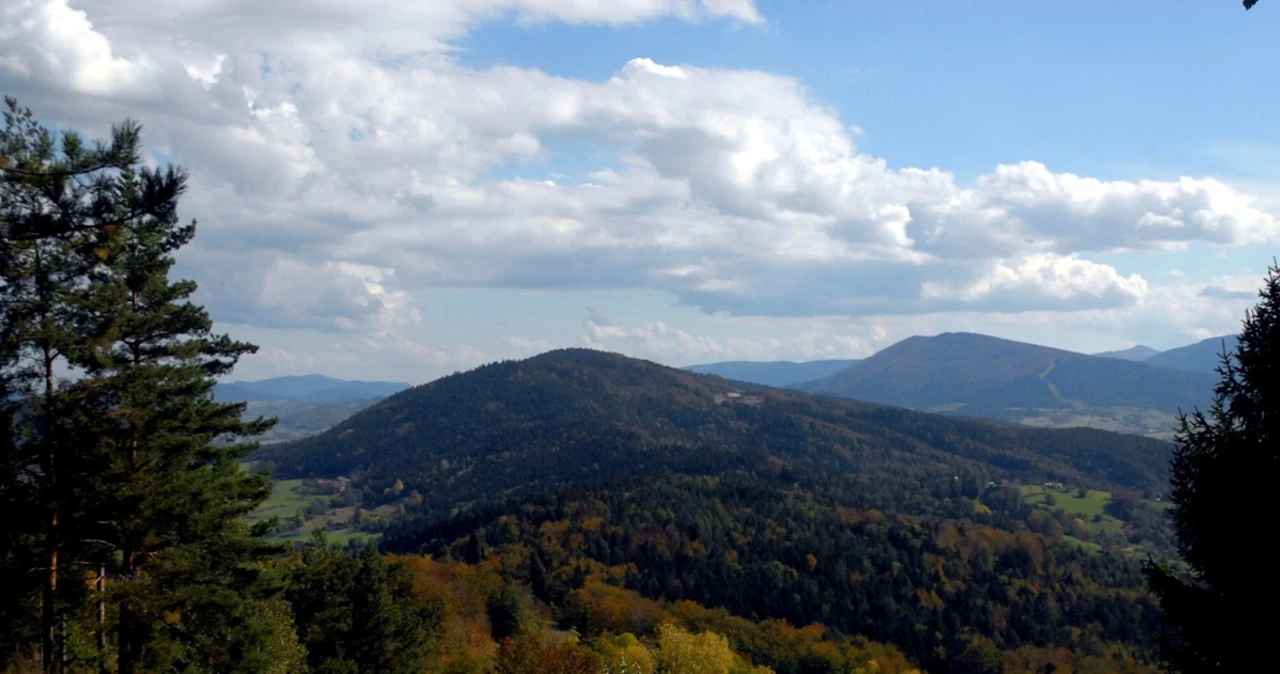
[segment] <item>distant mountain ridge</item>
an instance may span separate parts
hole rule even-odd
[[[1224,345],[1228,353],[1234,352],[1239,338],[1235,335],[1225,335],[1210,338],[1194,344],[1162,352],[1145,360],[1148,364],[1185,371],[1212,374],[1216,372]]]
[[[410,388],[410,384],[399,382],[344,380],[321,375],[299,375],[278,377],[255,381],[234,381],[218,384],[215,388],[215,398],[231,401],[301,400],[315,402],[332,402],[342,400],[350,400],[382,398]]]
[[[214,388],[214,398],[222,402],[248,402],[245,417],[254,418],[260,416],[278,418],[277,425],[257,440],[267,444],[297,439],[323,431],[382,399],[410,387],[408,383],[369,381],[348,381],[320,375],[303,375],[271,378],[257,381],[238,381],[219,383]]]
[[[702,374],[713,374],[732,380],[774,387],[785,387],[822,378],[844,369],[859,361],[845,358],[844,360],[821,360],[797,362],[787,361],[729,361],[687,366],[683,369]]]
[[[944,413],[997,418],[1036,425],[1063,426],[1081,425],[1141,433],[1168,433],[1178,410],[1207,404],[1215,379],[1205,373],[1181,371],[1141,362],[1088,355],[972,333],[945,333],[932,337],[911,337],[891,346],[849,368],[819,380],[793,386],[798,390]]]
[[[1160,352],[1153,348],[1143,345],[1136,345],[1127,349],[1095,353],[1094,356],[1112,358],[1135,361],[1145,361],[1154,356],[1158,355]]]

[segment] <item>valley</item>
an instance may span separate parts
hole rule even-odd
[[[341,497],[346,480],[313,480],[294,479],[274,481],[270,498],[261,504],[249,518],[250,523],[274,519],[278,523],[268,540],[292,543],[310,541],[318,531],[330,542],[347,547],[353,540],[365,544],[377,542],[380,533],[363,530],[380,521],[387,522],[399,513],[395,504],[387,504],[370,511],[361,511],[358,503],[347,504]]]
[[[407,383],[351,381],[315,375],[272,378],[258,381],[234,381],[215,385],[214,398],[222,402],[243,402],[248,405],[243,416],[246,420],[262,417],[278,419],[277,423],[265,433],[255,438],[259,442],[269,444],[300,439],[324,431],[385,397],[410,387]]]

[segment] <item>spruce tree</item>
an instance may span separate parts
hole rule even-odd
[[[1167,566],[1148,562],[1145,570],[1150,586],[1159,599],[1171,630],[1163,651],[1170,670],[1190,674],[1246,671],[1273,659],[1274,610],[1280,597],[1280,587],[1271,558],[1261,550],[1256,518],[1274,509],[1273,484],[1280,468],[1280,268],[1273,264],[1260,292],[1260,301],[1246,316],[1238,344],[1233,353],[1223,353],[1218,370],[1220,377],[1210,409],[1182,416],[1172,467],[1170,502],[1180,555],[1188,573],[1179,573]]]

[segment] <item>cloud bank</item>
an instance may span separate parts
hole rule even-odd
[[[1175,250],[1191,244],[1240,245],[1280,240],[1278,219],[1251,196],[1211,178],[1127,182],[1060,173],[1031,159],[998,165],[968,185],[944,169],[901,167],[859,151],[854,130],[792,79],[760,71],[711,69],[634,57],[601,82],[573,79],[519,66],[473,69],[457,56],[455,43],[474,27],[492,21],[621,26],[666,19],[755,30],[768,23],[751,0],[462,0],[293,3],[17,0],[0,12],[0,83],[49,121],[102,132],[106,122],[129,116],[145,121],[147,139],[160,160],[172,158],[190,169],[192,190],[182,210],[201,219],[201,232],[182,269],[205,283],[204,297],[219,320],[272,328],[305,328],[348,334],[374,347],[439,362],[478,357],[421,346],[411,336],[422,315],[412,295],[427,287],[493,287],[568,289],[644,288],[662,290],[706,312],[778,318],[1027,314],[1052,311],[1099,312],[1144,306],[1160,299],[1147,279],[1089,258],[1106,252]],[[585,339],[592,344],[630,343],[677,353],[738,356],[767,352],[770,346],[715,344],[660,322],[629,328],[587,321]],[[1203,298],[1239,298],[1239,289],[1203,288]],[[513,336],[510,348],[528,350],[541,342]],[[868,337],[832,337],[833,344],[866,345]]]

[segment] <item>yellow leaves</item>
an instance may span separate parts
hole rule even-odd
[[[540,525],[540,532],[548,545],[554,547],[562,547],[561,544],[571,525],[568,520],[552,521],[545,522]]]
[[[735,663],[735,656],[726,637],[710,632],[694,634],[671,623],[664,623],[658,627],[658,638],[657,661],[661,674],[729,674]]]
[[[613,674],[655,674],[657,664],[653,655],[647,647],[643,644],[631,633],[624,633],[603,644],[601,649],[604,662],[604,671]]]
[[[961,535],[956,525],[952,522],[946,521],[939,525],[936,540],[939,546],[945,548],[951,548],[956,546],[961,540]]]

